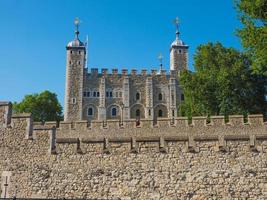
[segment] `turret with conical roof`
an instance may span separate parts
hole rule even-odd
[[[66,47],[67,51],[66,75],[65,96],[64,120],[67,121],[82,120],[82,109],[83,93],[84,81],[83,83],[85,71],[86,49],[84,43],[79,40],[79,26],[80,22],[77,17],[74,22],[75,24],[75,36],[74,40],[69,42]]]
[[[187,70],[188,68],[188,50],[189,46],[184,43],[180,38],[179,25],[179,21],[178,17],[177,17],[174,22],[176,26],[176,37],[174,41],[172,43],[170,49],[170,69],[171,71],[175,71],[178,73],[183,70]]]

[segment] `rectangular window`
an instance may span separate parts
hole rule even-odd
[[[109,97],[109,92],[106,92],[106,97]]]

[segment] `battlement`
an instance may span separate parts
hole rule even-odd
[[[264,126],[263,115],[260,114],[256,115],[250,115],[246,118],[241,115],[230,115],[228,120],[223,116],[211,116],[210,118],[201,116],[197,117],[193,117],[191,121],[188,117],[164,118],[158,118],[156,121],[151,119],[142,119],[137,122],[135,119],[119,120],[110,120],[102,121],[98,120],[86,121],[87,120],[68,122],[62,121],[58,123],[56,122],[44,122],[44,124],[38,122],[34,122],[34,127],[50,127],[50,128],[54,126],[61,130],[72,130],[76,129],[80,130],[107,129],[113,128],[116,129],[120,128],[121,129],[130,129],[135,128],[139,129],[146,128],[156,129],[164,127],[165,128],[169,127],[173,128],[177,127],[178,129],[183,128],[189,127],[193,128],[212,127],[223,127],[221,126],[230,127],[245,127],[252,126],[250,127],[260,126]]]
[[[254,115],[250,115],[246,118],[241,115],[229,115],[228,120],[223,116],[211,116],[210,118],[201,116],[193,117],[191,121],[187,117],[165,118],[158,118],[157,120],[143,119],[139,120],[137,124],[135,119],[119,120],[111,120],[103,121],[95,120],[89,121],[83,120],[85,121],[63,122],[45,122],[42,124],[39,122],[34,122],[34,126],[50,127],[54,126],[60,129],[75,129],[73,128],[81,129],[86,128],[88,129],[101,128],[105,129],[110,128],[123,128],[121,129],[130,128],[128,129],[137,128],[143,128],[143,127],[155,129],[163,127],[193,127],[197,128],[206,127],[219,127],[223,126],[234,127],[238,127],[245,126],[243,127],[252,126],[252,127],[259,126],[264,126],[263,116],[262,114]],[[1,124],[8,125],[11,123],[11,119],[24,118],[30,119],[31,115],[26,113],[22,114],[12,114],[12,104],[9,102],[0,102],[0,120]]]
[[[0,102],[0,120],[1,124],[5,127],[9,126],[16,126],[16,121],[23,120],[27,122],[28,126],[28,132],[32,131],[29,129],[36,128],[40,129],[43,128],[48,128],[57,127],[57,129],[63,132],[66,131],[84,131],[93,132],[98,131],[99,136],[107,130],[111,134],[113,130],[119,134],[120,132],[129,133],[140,132],[144,131],[148,133],[156,133],[160,130],[164,128],[168,132],[174,132],[177,134],[186,130],[190,131],[193,130],[200,130],[199,135],[202,130],[207,131],[219,129],[234,129],[235,131],[267,126],[266,125],[263,120],[263,115],[250,115],[246,118],[241,115],[230,115],[227,119],[223,116],[212,116],[209,118],[201,116],[197,117],[193,117],[191,121],[187,117],[165,118],[158,118],[157,120],[147,119],[142,119],[138,121],[134,119],[120,120],[113,120],[101,121],[97,120],[87,121],[86,120],[80,121],[67,122],[63,121],[58,123],[56,122],[43,122],[45,123],[35,122],[33,124],[30,114],[15,114],[11,115],[12,111],[12,107],[11,103],[7,102]],[[31,136],[31,133],[27,134]]]
[[[128,69],[122,69],[119,74],[119,70],[117,68],[113,68],[110,74],[108,68],[103,68],[101,69],[101,73],[99,73],[98,68],[91,68],[89,74],[93,76],[116,76],[114,77],[119,76],[153,76],[166,76],[168,75],[167,70],[161,70],[160,74],[159,72],[158,74],[158,70],[154,69],[151,70],[149,74],[147,69],[142,69],[139,71],[136,69],[131,69],[129,73]]]
[[[65,143],[102,143],[107,146],[106,142],[143,142],[159,142],[159,145],[163,145],[167,141],[186,141],[194,146],[195,141],[204,141],[217,140],[224,146],[225,140],[249,140],[251,144],[257,139],[267,139],[267,123],[264,123],[262,115],[248,115],[247,119],[240,115],[230,115],[227,119],[223,116],[212,116],[209,118],[200,116],[198,117],[193,117],[191,120],[186,117],[168,118],[160,118],[156,120],[142,119],[138,121],[134,119],[122,120],[113,120],[101,121],[97,120],[89,121],[58,122],[33,122],[31,115],[26,113],[20,114],[15,114],[11,116],[11,103],[5,102],[0,104],[0,110],[1,122],[4,128],[21,129],[25,131],[20,131],[22,138],[29,139],[34,139],[34,131],[48,131],[50,139],[51,152],[53,152],[55,147],[53,145]]]
[[[138,145],[143,142],[148,143],[154,143],[158,145],[160,152],[167,152],[167,144],[171,142],[184,142],[186,151],[191,152],[199,152],[199,148],[196,144],[200,142],[213,141],[217,143],[218,151],[227,151],[227,141],[247,141],[250,148],[254,151],[262,151],[262,147],[257,145],[257,140],[267,140],[267,135],[266,131],[267,125],[263,120],[263,115],[249,115],[246,119],[241,115],[230,115],[227,119],[223,116],[212,116],[209,118],[200,116],[192,118],[192,121],[186,117],[168,118],[160,118],[156,120],[141,119],[138,123],[135,119],[123,120],[112,120],[102,121],[96,120],[90,121],[58,122],[32,122],[31,114],[16,114],[11,117],[10,124],[6,125],[13,129],[24,129],[22,138],[31,139],[38,138],[39,131],[45,131],[49,139],[49,152],[53,154],[57,153],[57,147],[66,144],[75,144],[77,147],[77,153],[83,152],[82,147],[85,144],[98,144],[103,145],[103,152],[111,152],[110,143],[121,143],[130,145],[129,151],[134,152],[138,152]],[[11,104],[7,103],[2,103],[1,116],[7,116],[11,109]],[[2,109],[4,107],[9,109]]]
[[[129,152],[136,153],[140,151],[139,144],[144,143],[156,144],[159,153],[168,153],[168,143],[183,143],[185,151],[191,153],[197,153],[201,151],[200,147],[202,142],[213,142],[215,150],[223,152],[229,151],[229,147],[226,142],[235,141],[242,141],[247,143],[247,151],[260,152],[264,151],[260,141],[267,141],[267,135],[266,130],[267,124],[263,122],[263,115],[249,115],[247,119],[240,115],[232,115],[227,122],[223,116],[213,116],[209,119],[206,117],[193,117],[192,121],[185,117],[180,117],[172,119],[159,119],[156,124],[151,120],[141,120],[137,127],[136,120],[128,120],[123,122],[116,120],[109,120],[105,122],[101,121],[91,121],[61,122],[58,124],[55,122],[46,122],[44,123],[28,121],[26,130],[29,126],[35,133],[35,139],[41,132],[45,131],[49,139],[49,152],[52,154],[62,153],[63,145],[75,145],[76,153],[81,154],[85,153],[88,145],[98,145],[102,148],[101,153],[113,153],[112,146],[119,143],[125,145]],[[12,116],[12,119],[29,119],[32,115],[26,114]],[[28,137],[25,139],[33,139],[32,134],[27,129]],[[34,124],[33,127],[28,124]],[[16,128],[16,125],[11,126]]]
[[[112,153],[112,144],[116,144],[120,143],[127,146],[129,152],[139,153],[139,144],[144,143],[153,143],[157,146],[159,152],[168,153],[168,144],[180,142],[184,143],[184,148],[186,152],[197,153],[201,151],[199,147],[201,142],[213,142],[217,151],[230,151],[226,141],[243,141],[247,143],[248,150],[256,152],[262,152],[263,148],[258,141],[267,141],[267,135],[266,130],[267,124],[263,122],[263,115],[249,115],[247,119],[240,115],[229,116],[229,122],[222,116],[213,116],[209,119],[206,117],[193,117],[192,121],[185,117],[180,117],[172,119],[159,119],[156,124],[151,120],[141,120],[137,127],[136,120],[128,120],[123,122],[116,120],[109,120],[105,122],[101,121],[93,121],[59,122],[47,122],[43,123],[39,122],[32,122],[31,114],[17,114],[12,116],[11,124],[10,128],[15,129],[24,129],[24,139],[32,140],[38,138],[40,133],[46,133],[49,140],[49,146],[48,151],[52,154],[62,153],[62,149],[61,145],[75,145],[76,153],[80,154],[84,153],[84,145],[102,145],[102,153]]]

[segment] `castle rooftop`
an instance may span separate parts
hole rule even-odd
[[[74,40],[69,42],[67,45],[67,47],[84,47],[85,46],[83,42],[82,42],[78,39],[74,39]]]
[[[79,26],[80,22],[78,18],[76,18],[74,22],[76,28],[75,31],[75,38],[74,40],[69,42],[67,45],[67,47],[85,47],[84,43],[80,41],[78,36],[79,34]]]

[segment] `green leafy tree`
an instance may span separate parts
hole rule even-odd
[[[55,93],[52,93],[48,91],[44,91],[39,94],[26,95],[23,100],[19,103],[15,102],[13,106],[14,113],[21,113],[25,112],[28,113],[32,113],[33,119],[35,121],[58,121],[62,119],[62,107],[59,102]]]
[[[264,113],[266,108],[265,95],[265,89],[266,79],[261,75],[251,73],[251,61],[246,55],[232,48],[225,48],[219,43],[214,44],[208,43],[209,44],[199,46],[194,57],[196,73],[185,71],[181,74],[181,83],[184,89],[185,101],[180,107],[180,114],[190,116],[188,117],[199,115],[223,115],[236,114],[259,113]]]
[[[253,73],[260,74],[267,76],[267,0],[235,0],[236,5],[238,10],[240,14],[240,19],[243,25],[243,28],[238,30],[237,34],[241,38],[242,44],[246,51],[250,58],[251,56]]]

